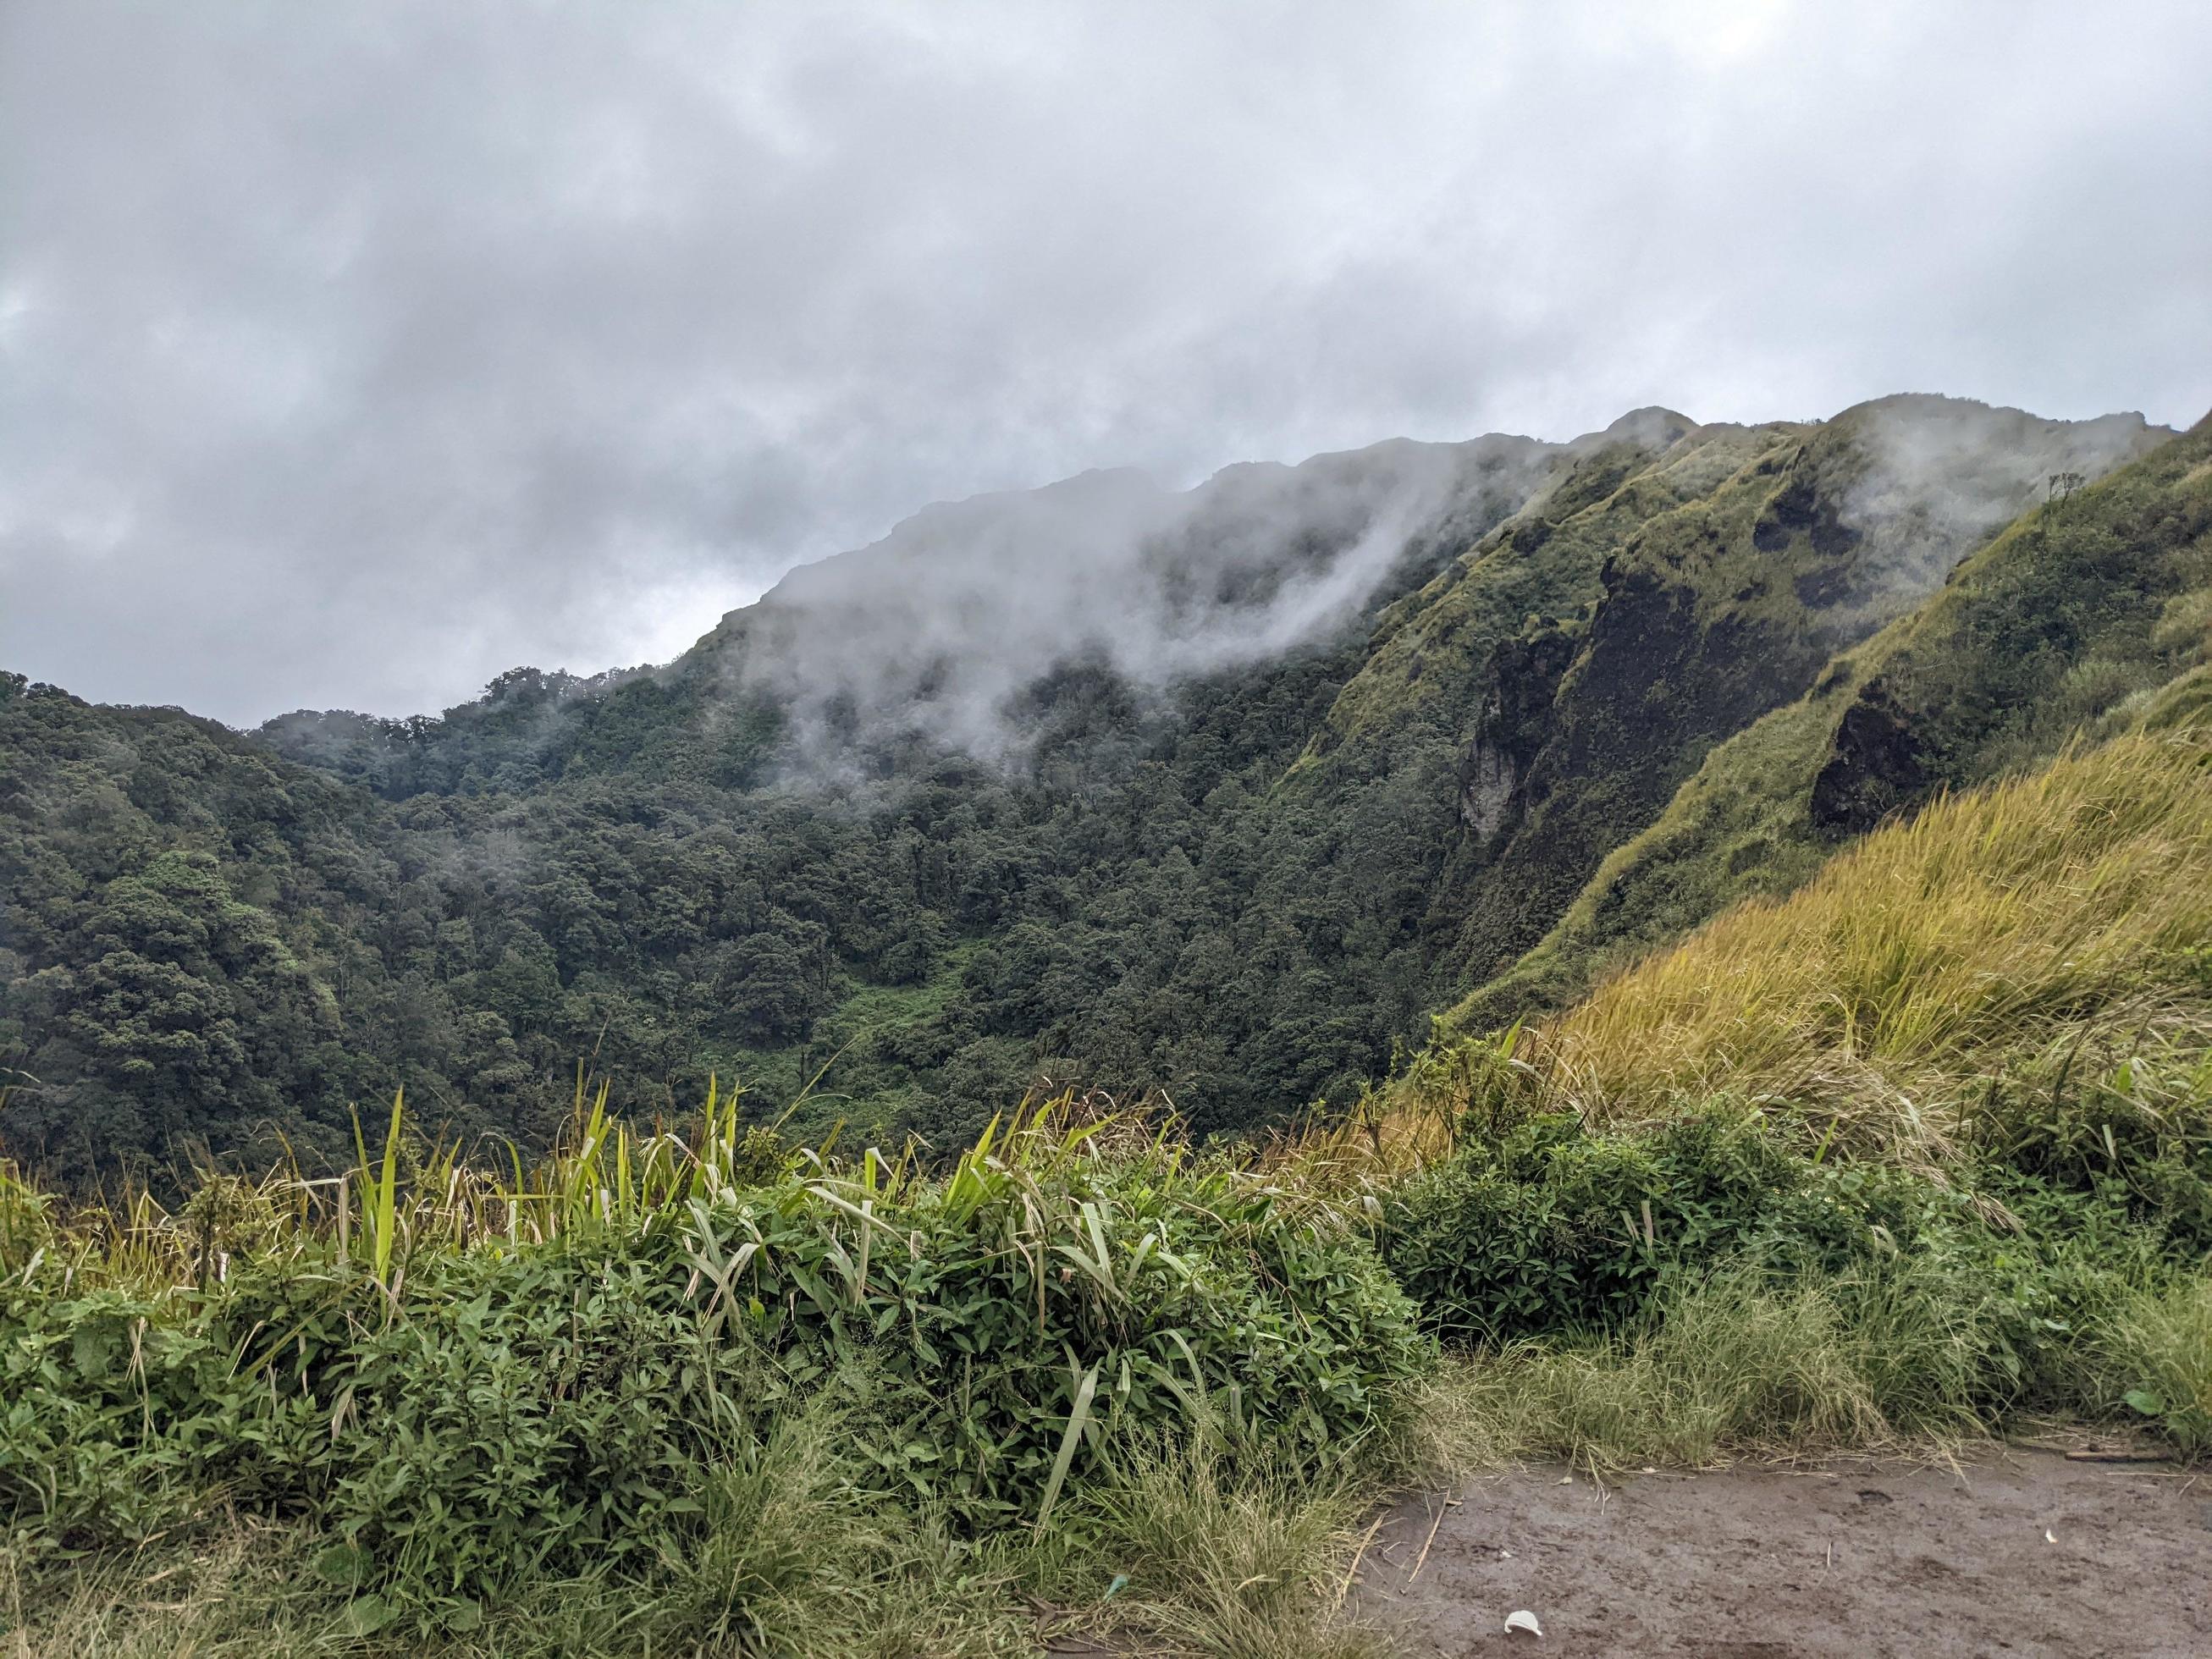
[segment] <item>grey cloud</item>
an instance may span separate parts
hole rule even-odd
[[[1894,607],[1908,604],[1939,583],[1957,560],[2000,527],[2049,497],[2054,488],[2096,480],[2174,434],[2135,413],[2115,413],[2078,423],[2046,420],[2022,410],[1923,395],[1890,398],[1845,413],[1844,419],[1866,464],[1843,497],[1840,519],[1868,538],[1856,557],[1856,578]]]
[[[1564,436],[1650,402],[1726,419],[1811,415],[1903,388],[1951,391],[2072,417],[2133,407],[2175,422],[2203,412],[2212,325],[2212,18],[2185,0],[2108,5],[2091,28],[2069,5],[1566,7],[471,5],[437,0],[180,7],[29,0],[0,9],[0,661],[98,697],[182,702],[241,723],[301,702],[406,712],[455,700],[517,660],[580,670],[665,656],[798,563],[874,540],[919,504],[1130,465],[1178,487],[1227,464],[1501,429]]]
[[[1401,559],[1424,544],[1463,547],[1530,496],[1561,447],[1495,435],[1451,446],[1397,441],[1289,466],[1247,464],[1226,469],[1194,490],[1171,493],[1138,471],[1095,471],[1041,490],[985,496],[919,513],[875,545],[793,571],[760,605],[728,619],[720,644],[736,684],[766,684],[793,700],[802,720],[823,724],[834,704],[869,718],[886,716],[980,756],[1003,756],[1024,740],[1007,708],[1019,691],[1058,664],[1103,664],[1139,690],[1277,655],[1328,635],[1356,612]]]

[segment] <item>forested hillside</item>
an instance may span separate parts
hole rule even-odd
[[[1569,993],[1613,953],[1668,936],[1742,891],[1788,885],[1890,808],[2041,754],[2203,653],[2208,429],[2179,440],[2131,416],[2068,424],[1942,398],[1899,398],[1814,422],[1717,427],[1649,410],[1574,443],[1391,444],[1292,467],[1235,468],[1181,495],[1121,473],[927,511],[874,547],[801,570],[667,667],[580,678],[519,669],[437,720],[298,714],[243,735],[173,710],[91,707],[57,689],[0,678],[0,1058],[18,1077],[0,1136],[10,1153],[81,1181],[132,1161],[269,1152],[278,1133],[308,1163],[350,1155],[349,1105],[404,1084],[423,1118],[537,1141],[568,1111],[580,1062],[611,1079],[617,1107],[641,1115],[688,1105],[717,1072],[772,1117],[813,1082],[799,1124],[955,1142],[1037,1081],[1165,1097],[1203,1131],[1279,1122],[1319,1099],[1345,1103],[1474,986],[1462,1018],[1495,1024]]]

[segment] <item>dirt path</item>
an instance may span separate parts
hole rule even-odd
[[[1698,1475],[1640,1474],[1602,1488],[1553,1467],[1477,1478],[1436,1518],[1443,1499],[1412,1500],[1392,1513],[1363,1557],[1355,1606],[1394,1632],[1413,1659],[1492,1654],[1696,1656],[1700,1659],[1973,1656],[2212,1656],[2212,1474],[2189,1475],[2168,1467],[2070,1462],[2053,1454],[2003,1449],[1982,1455],[1962,1472],[1893,1463],[1833,1462],[1815,1469],[1743,1468]],[[1543,1636],[1506,1633],[1504,1620],[1517,1608],[1536,1613]]]

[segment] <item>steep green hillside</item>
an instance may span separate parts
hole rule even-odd
[[[249,1147],[266,1125],[281,1124],[309,1156],[341,1153],[348,1142],[344,1101],[382,1089],[399,1068],[426,1056],[409,1036],[427,1013],[388,970],[409,921],[394,900],[418,890],[441,852],[435,837],[404,832],[358,792],[283,761],[223,727],[170,710],[100,708],[0,673],[0,877],[9,902],[0,926],[0,1064],[19,1069],[17,1098],[0,1133],[25,1153],[52,1152],[73,1172],[90,1168],[101,1150],[156,1149],[182,1158],[200,1146]]]
[[[1716,748],[1653,823],[1608,860],[1539,945],[1506,974],[1471,994],[1454,1013],[1455,1023],[1479,1028],[1575,994],[1604,964],[1675,936],[1747,893],[1787,891],[1810,875],[1844,838],[1950,787],[1980,781],[2051,753],[2077,730],[2127,714],[2140,700],[2206,659],[2212,634],[2212,419],[2100,483],[2057,493],[1961,565],[1931,600],[1826,665],[1810,690]]]
[[[1492,654],[1532,619],[1579,617],[1597,601],[1602,565],[1647,520],[1667,509],[1704,496],[1795,428],[1701,427],[1668,410],[1638,411],[1571,447],[1560,470],[1506,524],[1475,544],[1419,591],[1401,600],[1382,616],[1369,656],[1338,697],[1299,768],[1304,772],[1340,750],[1376,746],[1401,722],[1423,716],[1454,728],[1480,706]]]
[[[1650,822],[1712,746],[1808,689],[1828,660],[1936,587],[1958,558],[2032,501],[2047,471],[2105,466],[2157,441],[2141,423],[2122,420],[2072,428],[1950,399],[1901,398],[1861,406],[1820,427],[1667,430],[1673,443],[1642,465],[1600,472],[1589,501],[1535,501],[1474,555],[1428,608],[1449,631],[1498,584],[1496,571],[1549,551],[1581,578],[1587,598],[1575,608],[1532,615],[1501,640],[1496,608],[1457,663],[1464,827],[1428,913],[1443,983],[1487,975],[1539,941],[1613,848]],[[1404,680],[1427,656],[1377,654],[1371,672]],[[1356,680],[1346,692],[1364,705],[1378,700]],[[1421,635],[1426,617],[1410,620],[1398,638]]]
[[[16,1154],[82,1180],[137,1158],[169,1165],[283,1133],[310,1164],[344,1152],[348,1103],[404,1083],[426,1118],[538,1141],[565,1110],[579,1062],[619,1079],[617,1104],[635,1114],[670,1111],[717,1073],[741,1077],[771,1117],[819,1078],[802,1127],[959,1136],[1042,1077],[1078,1077],[1125,1098],[1157,1091],[1217,1127],[1261,1121],[1375,1074],[1427,1003],[1406,921],[1449,836],[1449,757],[1408,750],[1340,812],[1290,817],[1264,799],[1364,650],[1367,617],[1520,502],[1555,449],[1522,439],[1392,447],[1289,469],[1243,469],[1201,494],[1189,523],[1139,548],[1140,568],[1200,669],[1157,684],[1100,660],[1031,659],[1018,694],[983,705],[896,683],[888,705],[867,708],[790,676],[860,650],[862,611],[778,599],[726,625],[669,670],[582,680],[520,670],[435,721],[295,715],[248,739],[173,711],[103,709],[14,678],[0,692],[0,1060],[22,1078],[0,1134]],[[933,574],[1016,592],[1069,521],[1066,489],[937,513],[861,562],[882,567],[865,588],[922,592]],[[1364,583],[1319,629],[1251,646],[1237,629],[1282,619],[1314,583],[1357,557]],[[822,648],[750,651],[747,635],[812,615]],[[966,753],[951,716],[989,718],[997,752]]]

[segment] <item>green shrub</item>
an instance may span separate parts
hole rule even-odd
[[[323,1347],[277,1330],[260,1375],[269,1437],[255,1494],[264,1503],[306,1504],[337,1542],[323,1570],[345,1584],[400,1583],[442,1622],[471,1620],[475,1604],[502,1599],[524,1581],[642,1566],[682,1548],[696,1528],[708,1472],[738,1461],[749,1447],[751,1417],[781,1402],[753,1394],[743,1412],[731,1403],[761,1372],[744,1348],[710,1349],[664,1255],[638,1240],[568,1237],[506,1256],[471,1251],[426,1261],[395,1318],[374,1305],[375,1285],[357,1277],[333,1285]]]
[[[1228,1174],[1163,1180],[1160,1168],[1134,1161],[1080,1165],[1038,1182],[994,1181],[974,1167],[912,1201],[845,1214],[771,1194],[697,1218],[691,1248],[708,1263],[744,1260],[744,1279],[726,1310],[801,1389],[843,1367],[865,1363],[880,1425],[869,1444],[888,1484],[981,1527],[1035,1517],[1055,1481],[1123,1435],[1176,1427],[1264,1439],[1297,1458],[1328,1460],[1383,1421],[1392,1387],[1426,1363],[1409,1305],[1365,1240],[1326,1212],[1305,1213],[1280,1194]]]
[[[18,1526],[30,1522],[50,1542],[65,1547],[149,1534],[180,1519],[197,1500],[206,1449],[223,1446],[240,1426],[222,1387],[228,1358],[199,1327],[169,1304],[108,1289],[73,1297],[31,1292],[16,1282],[0,1294],[0,1516]]]
[[[1570,1115],[1536,1115],[1492,1140],[1479,1138],[1385,1197],[1378,1239],[1386,1261],[1432,1328],[1455,1340],[1501,1342],[1528,1335],[1616,1328],[1639,1314],[1665,1277],[1753,1248],[1791,1267],[1836,1267],[1912,1225],[1929,1195],[1911,1177],[1870,1165],[1828,1169],[1796,1152],[1754,1115],[1716,1107],[1638,1133],[1591,1133]]]
[[[2212,1443],[2195,1377],[2212,1375],[2212,1348],[2191,1314],[2205,1261],[2196,1218],[2207,1189],[2173,1115],[2138,1113],[2124,1134],[2081,1127],[2117,1117],[2110,1080],[2067,1097],[2058,1114],[2014,1113],[1984,1160],[1937,1173],[1803,1152],[1758,1118],[1715,1109],[1639,1132],[1594,1133],[1566,1116],[1536,1116],[1404,1182],[1382,1202],[1379,1245],[1430,1327],[1454,1342],[1492,1349],[1521,1403],[1510,1413],[1483,1403],[1478,1440],[1540,1453],[1582,1448],[1598,1456],[1702,1457],[1723,1442],[1799,1437],[1852,1444],[1886,1435],[1982,1429],[2023,1410],[2105,1417],[2131,1395],[2179,1445]],[[1790,1406],[1791,1364],[1821,1378],[1826,1405]]]
[[[2178,1253],[2199,1256],[2212,1249],[2212,1034],[2201,1014],[2183,1014],[2154,1005],[2126,1021],[2107,1018],[2066,1033],[2040,1054],[1988,1079],[1971,1122],[1976,1153],[1984,1163],[2069,1193],[2117,1191],[2130,1220],[2160,1230]]]
[[[2149,1419],[2182,1451],[2197,1455],[2212,1449],[2212,1279],[2199,1278],[2169,1286],[2137,1291],[2116,1309],[2099,1335],[2101,1381],[2135,1412]]]
[[[403,1249],[383,1277],[325,1238],[234,1264],[227,1280],[150,1299],[106,1291],[68,1299],[24,1286],[0,1310],[0,1502],[18,1534],[72,1547],[137,1541],[221,1500],[265,1516],[304,1518],[325,1541],[315,1569],[349,1602],[349,1629],[469,1630],[531,1585],[599,1576],[666,1579],[673,1565],[730,1551],[735,1510],[791,1498],[781,1426],[809,1409],[835,1407],[842,1443],[836,1480],[911,1514],[941,1514],[968,1535],[1041,1528],[1061,1492],[1127,1438],[1261,1450],[1288,1468],[1322,1468],[1389,1424],[1399,1385],[1430,1363],[1410,1308],[1366,1240],[1335,1214],[1222,1165],[1185,1169],[1174,1152],[1151,1145],[1115,1156],[971,1153],[943,1182],[817,1175],[656,1209],[624,1225],[579,1224],[543,1241]],[[734,1630],[750,1615],[732,1601],[713,1620]],[[747,1571],[783,1572],[750,1543]]]

